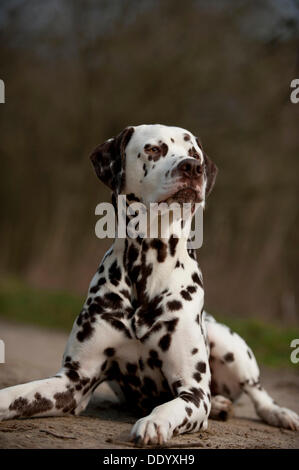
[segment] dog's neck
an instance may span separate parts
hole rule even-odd
[[[123,256],[123,262],[125,270],[128,274],[133,284],[136,282],[136,278],[139,265],[141,270],[150,266],[150,271],[149,278],[154,278],[163,272],[163,276],[167,278],[173,271],[177,267],[181,265],[186,266],[190,263],[194,264],[194,260],[196,259],[195,250],[188,249],[188,239],[191,226],[191,219],[185,221],[185,232],[178,235],[178,224],[171,224],[159,233],[157,237],[132,238],[128,236],[125,238],[116,238],[114,244],[113,250],[119,253],[119,256]]]

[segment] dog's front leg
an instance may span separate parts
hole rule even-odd
[[[107,319],[98,318],[88,327],[88,323],[82,323],[80,315],[75,323],[63,358],[63,366],[56,376],[6,388],[0,391],[0,420],[19,418],[27,418],[35,416],[59,416],[69,414],[79,414],[87,405],[93,391],[99,384],[108,378],[113,379],[113,369],[114,351],[125,341],[129,341],[124,333],[125,329],[124,324],[122,330],[113,327],[113,315],[109,315]]]
[[[148,416],[137,421],[132,429],[131,436],[134,441],[144,444],[162,444],[175,435],[187,432],[194,432],[200,429],[206,429],[211,406],[210,399],[210,373],[207,350],[199,318],[192,320],[186,312],[181,312],[184,314],[178,318],[176,328],[168,338],[163,341],[163,333],[160,340],[156,336],[162,332],[152,334],[149,340],[153,345],[158,343],[160,347],[159,356],[162,360],[161,371],[174,395],[174,399],[155,408]],[[192,329],[190,325],[190,321],[192,321]]]

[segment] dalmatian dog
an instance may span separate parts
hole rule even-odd
[[[85,409],[96,387],[105,381],[110,384],[115,393],[140,412],[140,418],[133,427],[131,433],[132,439],[142,444],[162,444],[175,435],[207,429],[208,417],[225,419],[234,401],[244,392],[249,395],[260,418],[271,425],[299,431],[299,418],[296,413],[275,403],[260,383],[258,366],[252,351],[241,337],[204,311],[204,293],[202,275],[193,249],[188,249],[188,236],[177,237],[171,221],[167,235],[161,232],[158,237],[132,237],[116,238],[92,279],[83,309],[75,321],[65,350],[61,370],[53,377],[7,388],[0,391],[0,421],[20,417],[77,415]],[[217,168],[204,151],[198,138],[185,129],[160,125],[129,126],[117,136],[98,146],[90,156],[97,175],[111,190],[115,205],[119,194],[126,195],[127,205],[140,200],[146,207],[153,202],[199,203],[203,206],[214,185]]]

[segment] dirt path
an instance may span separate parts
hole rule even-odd
[[[135,418],[126,411],[115,404],[115,399],[108,389],[103,386],[95,395],[83,416],[59,418],[40,418],[0,422],[0,448],[129,448],[128,435]],[[16,325],[0,320],[0,337],[6,344],[6,364],[0,364],[0,388],[52,375],[58,370],[67,338],[65,334],[28,326]],[[271,427],[260,422],[256,417],[253,408],[245,396],[235,406],[235,417],[226,422],[209,421],[208,431],[174,438],[171,442],[172,447],[183,445],[188,447],[211,448],[299,448],[299,433]],[[277,401],[299,412],[299,374],[292,371],[265,369],[262,375],[263,383]]]

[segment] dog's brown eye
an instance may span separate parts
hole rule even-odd
[[[156,146],[152,147],[151,146],[151,150],[154,152],[158,152],[160,150],[159,147],[154,147]]]

